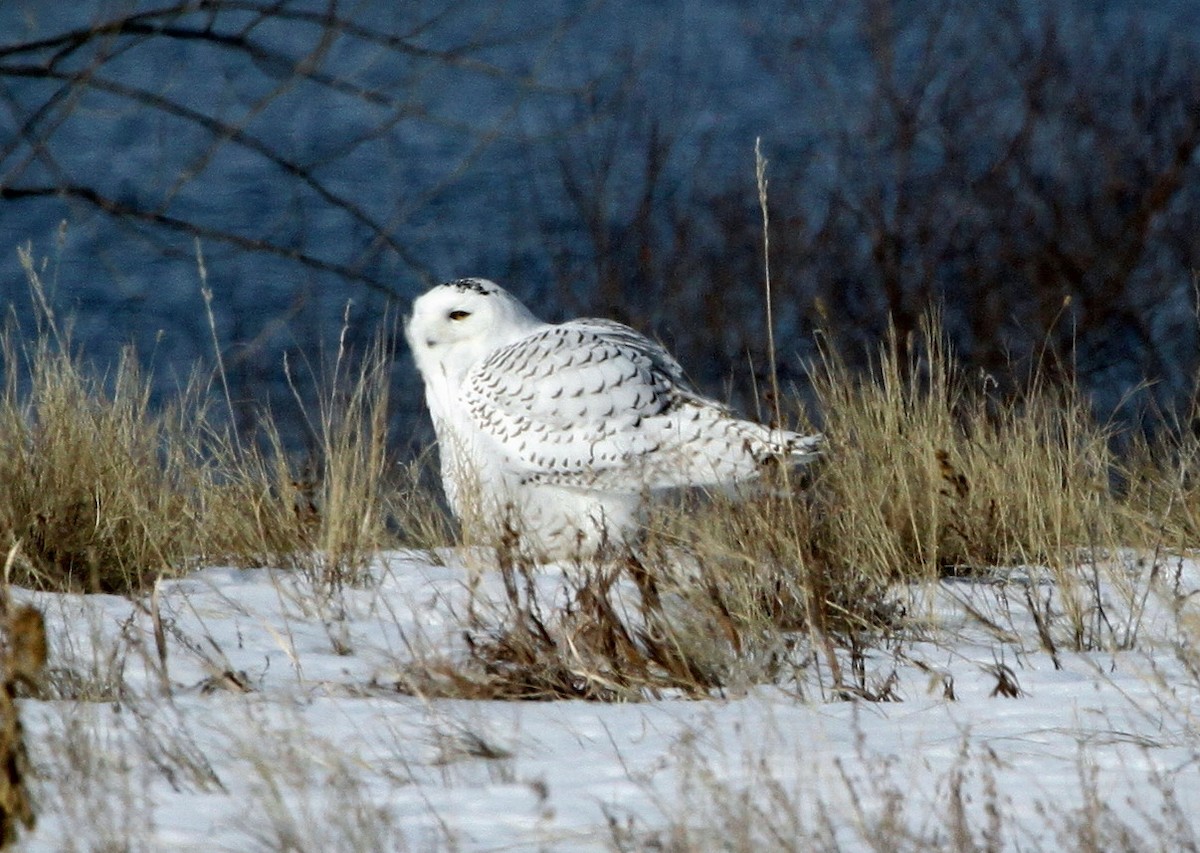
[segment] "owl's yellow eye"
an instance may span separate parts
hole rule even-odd
[[[464,319],[470,316],[471,312],[463,310],[453,310],[447,315],[450,320],[455,321]]]

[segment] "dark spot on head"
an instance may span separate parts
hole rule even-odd
[[[488,288],[481,279],[475,278],[463,278],[447,282],[443,285],[455,288],[462,292],[472,292],[485,296],[490,295],[494,292]]]

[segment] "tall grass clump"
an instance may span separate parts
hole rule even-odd
[[[1036,374],[1019,394],[1002,397],[988,378],[965,376],[943,339],[936,313],[929,313],[919,332],[904,340],[894,333],[881,345],[871,373],[862,376],[831,350],[811,370],[828,447],[824,458],[807,470],[768,478],[755,494],[693,496],[658,516],[652,539],[689,556],[696,569],[680,586],[694,613],[706,613],[743,659],[752,649],[769,652],[775,680],[799,659],[790,651],[798,638],[808,637],[812,661],[825,661],[836,691],[887,699],[887,684],[869,684],[855,667],[861,652],[904,635],[907,587],[951,576],[992,575],[1004,567],[1033,566],[1053,580],[1076,644],[1085,645],[1088,613],[1099,605],[1095,577],[1079,570],[1110,560],[1124,548],[1157,548],[1162,541],[1144,506],[1119,487],[1134,478],[1151,478],[1174,496],[1175,516],[1187,522],[1187,495],[1169,481],[1191,482],[1174,468],[1137,474],[1138,462],[1115,451],[1115,430],[1095,420],[1084,397],[1071,385],[1055,385]]]
[[[1164,416],[1160,421],[1160,428],[1148,438],[1139,437],[1125,452],[1129,459],[1125,476],[1120,484],[1124,501],[1143,516],[1163,548],[1180,553],[1193,551],[1200,540],[1200,385],[1190,409],[1182,418]]]
[[[28,391],[22,392],[15,371],[7,371],[0,411],[0,479],[6,484],[0,499],[0,528],[7,533],[7,547],[17,549],[9,580],[34,587],[116,592],[137,586],[156,573],[179,573],[186,569],[195,544],[203,468],[191,455],[187,437],[198,414],[181,406],[165,413],[150,412],[147,387],[130,357],[123,357],[110,383],[84,373],[75,359],[42,340],[20,355],[9,332],[0,343],[6,366],[28,356],[30,367]]]
[[[204,431],[208,412],[193,385],[175,403],[158,412],[151,407],[149,386],[130,351],[124,354],[113,372],[106,375],[88,369],[72,347],[69,329],[60,328],[45,302],[41,284],[28,253],[21,253],[34,292],[43,308],[35,338],[19,343],[20,329],[10,320],[0,338],[5,380],[0,397],[0,526],[6,551],[11,551],[7,581],[40,588],[116,592],[137,587],[155,575],[182,573],[201,550],[198,546],[208,468],[197,454],[197,436]]]
[[[232,426],[232,406],[227,392],[228,417],[221,413],[211,379],[195,378],[163,405],[152,404],[151,383],[131,349],[108,372],[95,369],[73,345],[70,328],[57,320],[30,252],[22,250],[21,258],[29,280],[37,327],[30,336],[10,317],[0,337],[4,379],[0,397],[0,544],[8,555],[6,581],[49,590],[131,592],[162,576],[178,575],[205,563],[301,568],[329,585],[354,579],[373,551],[396,540],[390,509],[405,505],[392,493],[402,482],[388,476],[387,412],[393,336],[383,330],[365,354],[354,356],[342,338],[333,364],[289,379],[299,402],[302,381],[315,385],[317,404],[299,407],[309,438],[309,452],[298,455],[285,445],[277,419],[267,406],[260,410],[255,435],[240,435]]]
[[[400,502],[391,492],[397,481],[387,475],[392,463],[388,453],[388,398],[393,338],[381,334],[362,357],[354,360],[346,348],[343,334],[334,363],[322,371],[308,371],[319,392],[315,412],[301,402],[296,379],[287,366],[289,381],[299,404],[308,440],[307,454],[290,454],[271,412],[263,412],[257,437],[245,440],[226,434],[211,450],[220,474],[214,487],[220,507],[215,533],[218,548],[239,565],[296,567],[311,574],[314,580],[333,585],[355,580],[376,549],[394,541],[388,510]]]
[[[830,464],[824,468],[816,499],[820,512],[814,533],[816,546],[832,564],[891,579],[921,579],[1003,565],[1037,563],[1059,566],[1075,560],[1080,547],[1141,544],[1141,532],[1110,488],[1121,467],[1112,450],[1112,430],[1094,420],[1084,397],[1071,385],[1052,385],[1036,374],[1019,394],[1001,398],[986,376],[965,377],[942,338],[936,316],[929,315],[918,334],[902,341],[893,333],[881,347],[872,374],[865,380],[853,375],[836,354],[827,353],[815,371],[815,383],[830,442]]]
[[[394,537],[408,547],[428,549],[445,546],[454,540],[456,533],[451,515],[443,502],[437,458],[430,448],[415,458],[390,467],[389,486],[386,493],[388,518],[392,521]]]

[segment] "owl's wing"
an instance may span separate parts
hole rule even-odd
[[[631,474],[662,445],[661,417],[691,401],[715,407],[688,386],[681,367],[664,349],[625,325],[605,320],[580,320],[548,328],[501,349],[469,372],[461,392],[473,421],[505,457],[505,464],[529,480],[585,485],[617,480],[636,491],[635,475]]]

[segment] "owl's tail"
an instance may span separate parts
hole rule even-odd
[[[754,479],[780,467],[793,468],[809,464],[823,454],[826,443],[823,433],[806,435],[791,431],[778,429],[743,420],[738,425],[744,438],[742,448],[745,456],[753,465],[752,470],[744,472],[740,478]]]
[[[791,465],[801,465],[811,462],[823,453],[826,445],[826,440],[823,434],[802,435],[798,433],[781,430],[770,430],[769,440],[775,454],[783,457],[783,461]]]
[[[773,470],[790,469],[811,463],[823,453],[827,441],[822,434],[803,434],[792,431],[769,427],[755,422],[737,419],[725,419],[723,423],[725,442],[716,442],[716,451],[701,447],[694,455],[691,473],[694,484],[727,484],[757,480]],[[711,467],[711,475],[705,476],[706,464]]]

